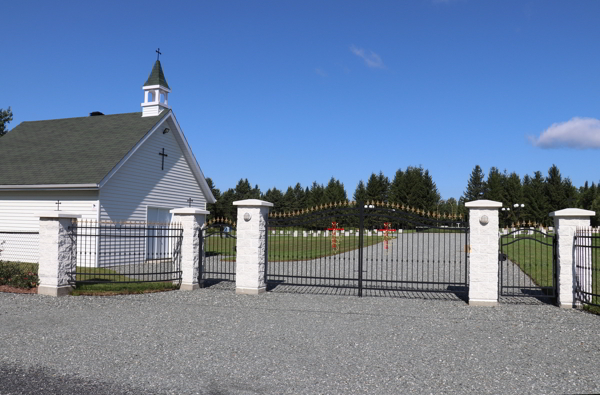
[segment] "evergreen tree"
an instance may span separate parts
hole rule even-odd
[[[512,204],[519,203],[517,204],[525,203],[524,199],[522,186],[520,176],[516,172],[512,172],[509,176],[504,178],[504,185],[505,199],[503,203]]]
[[[306,196],[305,191],[302,187],[300,183],[297,183],[295,187],[294,186],[295,205],[297,209],[302,209],[307,208],[306,203]]]
[[[286,191],[286,192],[283,196],[280,206],[281,206],[280,210],[276,210],[279,211],[290,212],[296,210],[296,200],[294,192],[294,190],[290,185]]]
[[[367,201],[366,200],[366,196],[367,196],[366,192],[366,188],[364,182],[360,180],[357,186],[353,196],[353,200],[358,203]]]
[[[251,186],[247,178],[245,179],[240,179],[234,190],[235,200],[241,200],[257,198],[255,195],[255,192]]]
[[[579,188],[578,201],[577,206],[580,208],[590,210],[593,202],[595,198],[596,189],[594,184],[592,182],[592,187],[589,187],[588,181],[585,181],[584,186]]]
[[[591,208],[592,211],[595,211],[595,216],[591,218],[591,226],[597,227],[600,226],[600,193],[597,195],[592,203]]]
[[[6,134],[8,131],[7,125],[13,120],[13,114],[11,108],[9,106],[7,110],[0,109],[0,137]]]
[[[502,173],[495,167],[491,167],[486,181],[485,183],[484,198],[490,200],[506,203],[508,200],[506,194],[505,186],[506,182],[506,175]]]
[[[216,203],[214,209],[214,213],[211,209],[211,218],[225,218],[233,221],[237,221],[237,211],[233,205],[234,201],[238,200],[235,196],[235,190],[230,188],[220,196]]]
[[[215,187],[214,183],[210,177],[206,178],[206,179],[208,186],[216,200],[218,200],[221,194],[219,189]]]
[[[274,204],[273,210],[275,211],[279,211],[282,205],[283,196],[284,196],[282,192],[278,189],[274,187],[274,188],[267,190],[267,191],[263,197],[264,200]]]
[[[318,184],[315,180],[311,186],[309,196],[307,197],[308,207],[315,207],[325,203],[324,188],[322,184]]]
[[[406,171],[398,170],[390,186],[390,201],[394,203],[403,204],[433,212],[437,210],[441,198],[436,185],[428,171],[421,167],[416,167],[408,166]]]
[[[546,192],[548,199],[550,212],[559,210],[576,205],[574,188],[571,183],[570,179],[563,179],[557,165],[552,165],[549,170],[546,179]]]
[[[398,204],[407,204],[405,176],[404,172],[400,169],[398,169],[395,174],[394,178],[390,185],[390,189],[389,196],[390,202]]]
[[[486,188],[484,180],[485,176],[480,166],[476,165],[472,172],[466,189],[463,195],[465,202],[468,202],[480,199],[485,196],[485,192]]]
[[[379,175],[374,174],[373,172],[366,185],[366,197],[368,200],[388,202],[389,187],[390,183],[388,178],[380,171]]]
[[[332,177],[329,182],[324,191],[324,199],[326,203],[334,203],[343,202],[347,201],[347,195],[343,185],[340,181]]]
[[[523,199],[525,203],[524,214],[524,219],[543,224],[546,226],[550,225],[551,219],[548,215],[551,211],[546,193],[546,189],[544,177],[540,171],[536,171],[533,178],[526,175],[523,180]],[[512,222],[516,222],[514,218],[511,218]]]

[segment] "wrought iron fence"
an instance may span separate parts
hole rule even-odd
[[[365,289],[374,294],[381,291],[446,292],[459,294],[467,292],[467,271],[468,258],[466,249],[468,229],[463,218],[456,216],[448,217],[400,205],[377,202],[344,202],[292,213],[269,214],[267,234],[267,281],[270,286],[289,285],[354,289],[360,297]]]
[[[576,230],[574,242],[575,272],[575,292],[576,300],[585,305],[600,306],[600,233],[598,229],[586,228],[580,228]]]
[[[181,282],[181,246],[183,234],[183,229],[180,224],[174,223],[124,222],[120,223],[89,221],[75,221],[72,227],[76,245],[76,263],[69,273],[70,281],[75,284],[151,282]]]
[[[556,237],[543,228],[537,229],[528,226],[500,230],[498,259],[499,263],[499,296],[522,297],[529,297],[546,299],[552,302],[556,300],[557,292],[556,249]]]
[[[200,283],[204,286],[224,281],[235,281],[236,263],[236,249],[237,239],[236,222],[222,218],[216,218],[207,222],[206,227],[201,231],[200,238],[204,252],[200,273]]]

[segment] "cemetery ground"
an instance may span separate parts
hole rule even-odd
[[[237,295],[231,290],[208,288],[190,292],[183,291],[104,297],[56,297],[0,293],[0,394],[60,393],[65,394],[410,394],[533,394],[600,393],[598,366],[600,347],[599,316],[573,309],[562,309],[549,305],[506,304],[495,307],[473,307],[460,300],[415,294],[402,297],[357,297],[271,292],[257,296]]]

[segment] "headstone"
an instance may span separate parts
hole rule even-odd
[[[284,231],[280,231],[280,235],[283,235],[284,233]]]
[[[305,231],[301,232],[303,233],[303,237],[307,237],[307,232]]]
[[[402,228],[401,230],[400,228],[398,231],[399,234],[402,234],[403,232]]]
[[[329,237],[329,231],[327,231],[329,230],[325,231],[325,237]]]
[[[296,237],[294,238],[298,237],[298,231],[294,231],[293,233],[293,237]]]
[[[383,236],[383,232],[379,231],[377,232],[377,236]]]
[[[350,234],[349,230],[348,232],[347,230],[344,235],[347,236],[351,235]]]
[[[368,231],[367,234],[368,236],[372,236],[372,231]]]

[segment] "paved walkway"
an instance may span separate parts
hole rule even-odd
[[[469,306],[459,300],[435,300],[381,297],[358,297],[305,294],[268,293],[258,296],[236,295],[230,290],[203,289],[191,292],[178,291],[133,296],[52,298],[38,295],[0,294],[0,394],[28,394],[51,393],[74,394],[480,394],[533,394],[600,393],[600,317],[575,310],[560,309],[549,305],[504,305],[494,308]]]

